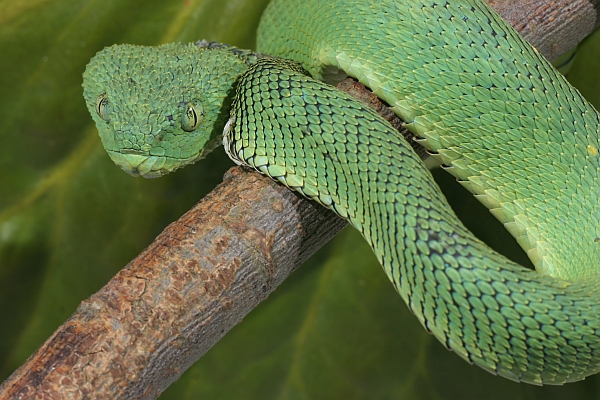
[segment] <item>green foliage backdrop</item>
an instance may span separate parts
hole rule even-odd
[[[0,0],[0,259],[0,377],[7,378],[75,309],[78,303],[96,291],[170,223],[219,183],[223,172],[232,164],[219,148],[206,161],[157,180],[134,179],[121,172],[105,155],[82,98],[81,75],[88,60],[103,47],[116,43],[155,44],[204,38],[252,48],[258,20],[268,0],[28,0]],[[302,268],[161,396],[175,399],[216,398],[382,399],[387,398],[426,399],[480,398],[497,399],[599,398],[600,381],[597,377],[563,387],[534,387],[498,378],[466,363],[428,336],[394,292],[368,248],[355,231],[346,229]],[[499,250],[523,263],[525,258],[499,224],[449,177],[435,172],[445,192],[475,233]],[[593,103],[600,104],[597,55],[600,39],[590,38],[582,48],[570,78]]]

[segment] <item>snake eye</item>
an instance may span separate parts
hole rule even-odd
[[[201,103],[197,102],[191,102],[186,104],[185,109],[182,115],[181,126],[184,131],[190,132],[194,130],[198,127],[202,120],[204,115],[204,111]]]
[[[109,122],[108,107],[109,102],[108,101],[108,97],[105,91],[103,93],[99,95],[96,101],[96,111],[97,113],[104,121]]]

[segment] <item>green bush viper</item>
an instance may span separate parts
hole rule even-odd
[[[225,149],[235,162],[251,166],[340,214],[364,235],[398,292],[426,329],[463,358],[487,370],[517,381],[558,384],[581,379],[600,370],[600,298],[598,271],[600,252],[599,116],[595,109],[539,54],[481,0],[356,0],[348,1],[274,0],[267,8],[258,31],[258,52],[297,61],[307,70],[292,62],[218,44],[171,44],[155,47],[124,45],[109,47],[93,57],[84,74],[84,97],[108,154],[119,166],[131,174],[154,178],[200,159],[219,142],[223,130]],[[425,147],[506,226],[532,260],[537,271],[526,269],[497,254],[472,235],[455,216],[427,170],[398,132],[365,105],[315,79],[334,80],[345,74],[358,78],[391,106]]]

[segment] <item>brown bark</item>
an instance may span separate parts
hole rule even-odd
[[[598,16],[594,4],[589,0],[485,0],[493,8],[542,54],[551,61],[573,48],[595,29],[598,23]]]
[[[296,195],[256,173],[234,168],[227,175],[224,182],[177,221],[172,224],[145,250],[122,270],[101,290],[83,302],[77,310],[0,388],[0,399],[61,398],[155,398],[274,289],[310,255],[338,232],[346,223],[330,212]],[[551,58],[582,39],[595,24],[596,12],[587,8],[586,1],[487,0],[534,43],[542,53]],[[346,90],[376,103],[374,96],[351,84]],[[562,32],[571,32],[567,41],[558,40]],[[383,108],[382,115],[393,118]]]
[[[76,311],[0,388],[0,399],[59,398],[136,398],[155,398],[271,292],[308,257],[347,224],[334,214],[258,174],[237,167],[231,169],[222,183],[177,221],[168,226],[152,244],[122,270],[103,288],[80,305]]]

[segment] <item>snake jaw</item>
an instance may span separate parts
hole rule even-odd
[[[141,176],[144,178],[158,178],[170,172],[176,168],[168,168],[169,162],[168,157],[136,154],[127,154],[117,151],[108,151],[110,158],[124,171],[128,174],[135,177]],[[188,161],[185,165],[193,161]]]
[[[191,164],[206,157],[209,153],[221,144],[221,135],[214,139],[210,140],[204,144],[198,153],[189,157],[181,158],[149,154],[139,154],[127,153],[126,150],[113,150],[105,149],[113,162],[129,175],[136,177],[141,176],[145,178],[157,178],[167,174],[187,165]]]
[[[126,154],[116,151],[109,151],[108,153],[111,159],[123,170],[130,175],[135,177],[140,176],[147,178],[153,178],[163,176],[160,172],[152,169],[160,157],[155,157],[146,155],[132,154]]]

